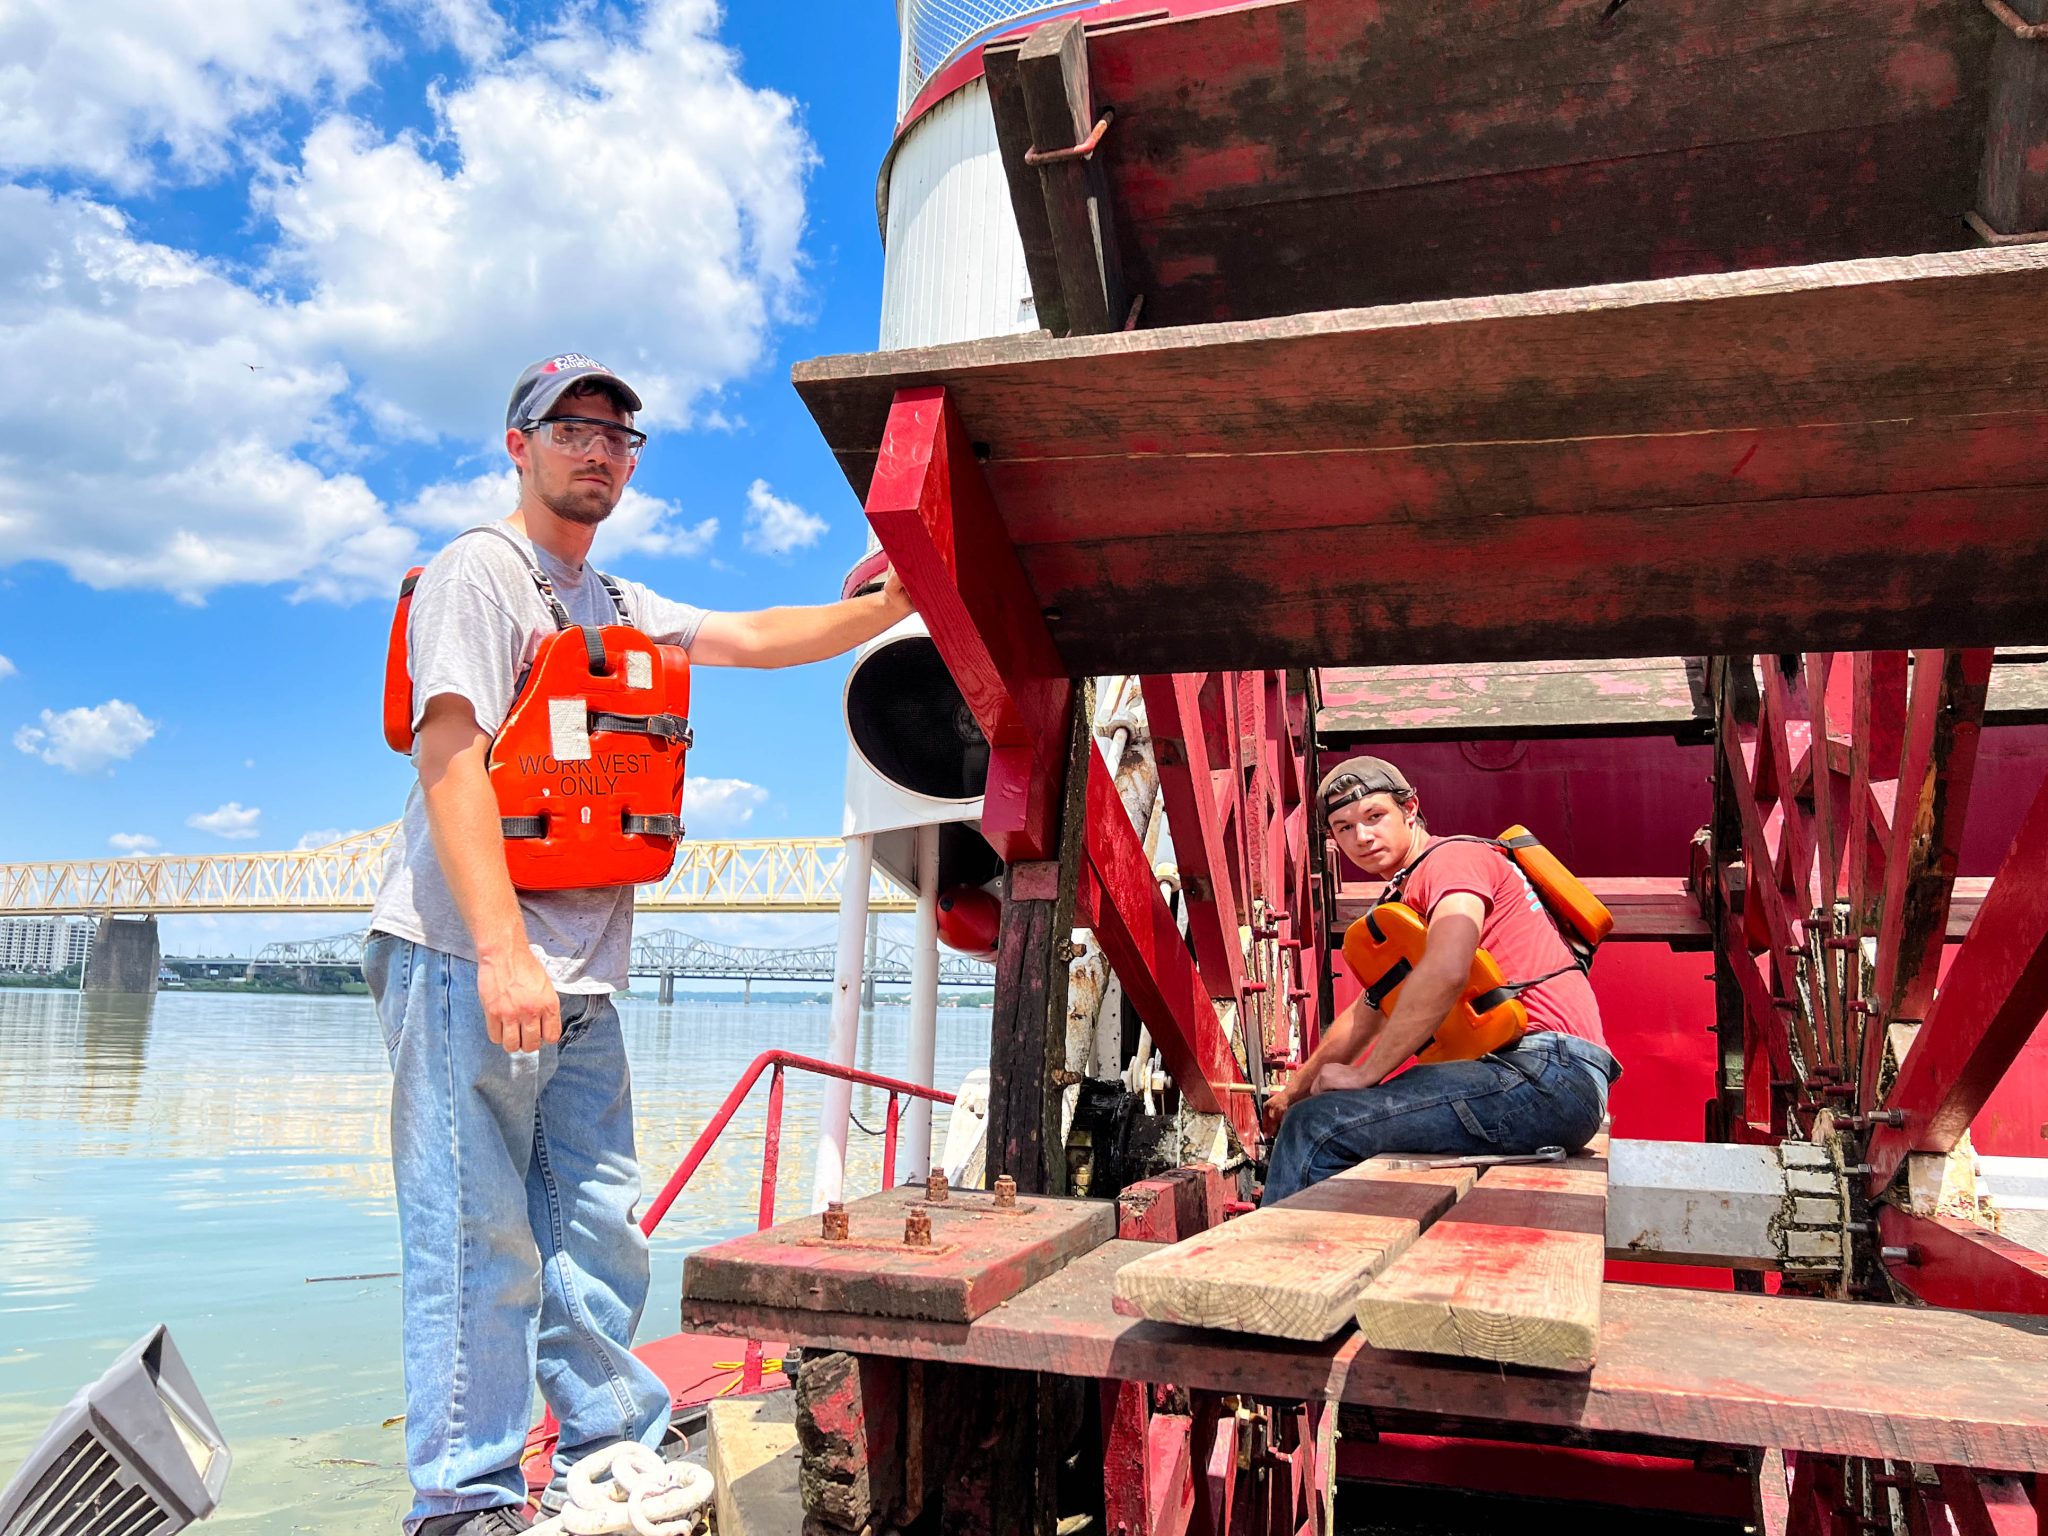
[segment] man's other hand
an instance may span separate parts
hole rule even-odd
[[[1315,1087],[1316,1092],[1352,1090],[1374,1085],[1378,1078],[1364,1066],[1342,1063],[1332,1063],[1319,1074]]]
[[[1267,1097],[1261,1112],[1261,1128],[1269,1139],[1277,1135],[1281,1124],[1293,1101],[1291,1086],[1278,1089]]]
[[[559,1000],[550,977],[529,949],[522,946],[498,958],[480,960],[478,971],[480,996],[490,1039],[512,1053],[537,1050],[542,1044],[558,1042],[561,1032]]]

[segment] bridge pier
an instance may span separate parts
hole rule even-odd
[[[751,1005],[751,988],[752,976],[748,975],[743,980],[743,996],[742,1003],[743,1007]]]
[[[82,991],[99,994],[150,995],[156,990],[161,953],[155,916],[124,920],[110,915],[98,919]]]
[[[659,983],[658,1002],[661,1006],[671,1006],[674,1002],[674,972],[665,970],[660,975]]]

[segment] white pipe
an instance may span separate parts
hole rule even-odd
[[[854,1066],[859,1030],[863,960],[872,873],[873,837],[865,833],[846,836],[830,1034],[825,1056],[837,1065]],[[821,1108],[812,1211],[842,1198],[852,1084],[842,1079],[826,1079]]]
[[[916,829],[915,861],[918,895],[911,959],[911,989],[907,1073],[908,1081],[930,1087],[934,1080],[939,971],[938,931],[939,863],[939,826],[927,824]],[[899,1181],[923,1183],[930,1170],[932,1104],[928,1099],[912,1098],[903,1117],[897,1167]]]

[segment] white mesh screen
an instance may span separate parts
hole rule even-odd
[[[898,0],[899,24],[903,38],[899,86],[899,115],[907,110],[927,80],[971,46],[1016,21],[1087,8],[1099,0],[934,0]]]

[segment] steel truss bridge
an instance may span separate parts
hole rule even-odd
[[[830,982],[835,977],[836,948],[831,942],[797,948],[748,947],[706,940],[675,930],[658,930],[635,937],[630,966],[632,974],[699,980]],[[276,942],[264,947],[252,963],[255,967],[360,967],[367,932],[359,931],[310,940]],[[911,972],[912,946],[900,941],[878,937],[864,977],[873,982],[908,983]],[[942,985],[979,988],[993,985],[991,964],[940,950],[939,978]]]
[[[156,855],[84,860],[0,864],[0,917],[61,915],[368,912],[372,906],[389,844],[397,829],[393,823],[309,850],[191,855]],[[675,867],[664,881],[640,888],[635,906],[644,913],[824,913],[838,910],[845,848],[837,838],[684,842]],[[914,909],[915,895],[875,868],[869,910],[906,913]]]

